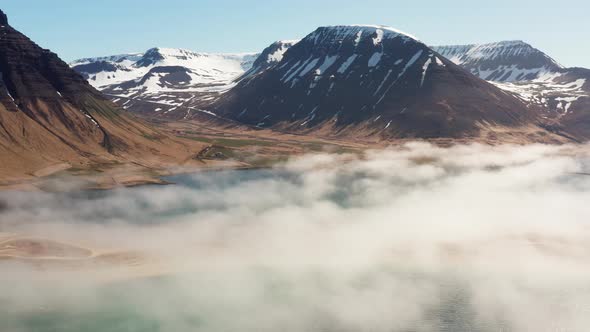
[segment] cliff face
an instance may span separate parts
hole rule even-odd
[[[201,113],[198,110],[209,104],[222,93],[234,85],[234,80],[241,76],[251,68],[257,54],[245,53],[231,54],[194,52],[190,50],[158,47],[150,49],[143,53],[125,54],[82,59],[71,62],[70,66],[85,77],[91,84],[127,110],[153,117],[161,117],[169,119],[188,119],[194,115],[198,118]]]

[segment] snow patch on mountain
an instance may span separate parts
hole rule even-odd
[[[561,76],[548,76],[542,79],[525,82],[515,82],[511,83],[501,82],[492,82],[498,87],[514,94],[527,103],[541,107],[549,113],[553,113],[559,117],[568,114],[571,110],[572,105],[582,97],[590,98],[590,92],[584,89],[586,79],[579,79],[572,82],[566,82],[560,83],[556,82]]]
[[[425,79],[426,77],[427,71],[430,66],[432,62],[432,58],[428,58],[424,64],[422,70],[422,74],[420,86],[422,87],[424,84]]]

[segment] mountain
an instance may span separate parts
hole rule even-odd
[[[432,48],[457,64],[481,78],[492,82],[500,88],[514,94],[530,106],[540,109],[544,118],[557,121],[570,131],[576,136],[585,139],[590,138],[590,124],[585,119],[590,118],[590,70],[582,68],[566,68],[560,65],[548,55],[526,43],[519,41],[504,41],[490,44],[474,45],[439,46]]]
[[[514,128],[535,125],[538,116],[517,98],[474,76],[413,37],[391,28],[379,26],[332,26],[319,28],[288,49],[281,60],[260,73],[242,78],[237,85],[220,97],[209,109],[217,115],[260,127],[270,127],[302,132],[325,132],[358,137],[365,136],[377,136],[383,138],[435,138],[440,137],[457,138],[478,135],[483,127],[505,127]]]
[[[275,42],[263,50],[253,63],[251,69],[246,72],[243,76],[244,78],[259,74],[265,71],[282,60],[285,52],[294,45],[300,41],[297,40],[284,40]]]
[[[526,43],[521,41],[503,41],[495,43],[475,45],[464,45],[442,46],[433,47],[433,50],[457,64],[468,70],[475,75],[485,80],[500,82],[509,82],[528,81],[541,78],[561,71],[564,68],[546,54]]]
[[[190,116],[191,110],[197,111],[200,107],[231,87],[235,79],[251,68],[258,55],[249,53],[237,54],[217,54],[199,53],[181,49],[161,48],[153,48],[143,53],[118,55],[105,57],[81,59],[70,63],[71,67],[83,75],[93,85],[125,108],[137,112],[141,112],[151,115],[164,115],[169,117],[178,118]]]
[[[0,178],[28,178],[34,175],[51,173],[52,167],[67,167],[86,168],[98,165],[128,162],[146,165],[177,162],[190,155],[190,146],[168,137],[115,106],[55,54],[40,47],[9,25],[5,14],[0,10],[0,159],[2,163],[0,170]]]

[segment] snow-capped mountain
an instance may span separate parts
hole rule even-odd
[[[432,47],[435,51],[457,64],[468,70],[475,75],[485,80],[500,82],[509,82],[528,81],[544,77],[560,71],[563,67],[550,57],[541,51],[522,41],[502,41],[502,42],[474,45],[464,45],[442,46]]]
[[[548,55],[526,43],[521,41],[504,41],[495,43],[476,45],[465,45],[443,46],[433,47],[437,52],[481,78],[492,82],[501,88],[515,94],[529,105],[539,107],[545,112],[544,117],[551,118],[560,118],[578,110],[584,110],[587,100],[590,96],[590,76],[587,70],[576,68],[566,68],[560,65]]]
[[[219,93],[228,89],[232,86],[234,80],[251,68],[258,55],[253,53],[233,54],[218,54],[200,53],[181,49],[163,48],[152,48],[144,53],[119,55],[104,57],[83,59],[75,61],[70,64],[73,68],[87,78],[92,85],[111,97],[125,108],[140,112],[170,113],[181,107],[197,107],[202,103],[215,98]]]
[[[154,48],[145,52],[84,59],[73,62],[71,66],[117,103],[130,110],[150,115],[189,119],[214,112],[221,116],[263,127],[289,124],[298,130],[323,124],[330,118],[336,128],[364,122],[366,133],[380,132],[385,135],[447,136],[464,132],[464,127],[473,132],[478,122],[503,124],[514,124],[531,119],[531,111],[546,120],[569,124],[578,128],[585,128],[585,112],[590,109],[590,71],[580,68],[565,68],[543,52],[522,41],[506,41],[487,44],[428,47],[411,36],[391,28],[375,26],[322,27],[301,41],[277,41],[258,54],[207,54],[178,49]],[[459,67],[505,91],[499,98],[497,90],[463,71],[459,71]],[[409,123],[422,127],[421,133],[409,132]],[[416,114],[407,115],[414,108],[422,108]],[[506,93],[518,101],[504,98]],[[522,104],[527,104],[527,110],[522,111]]]
[[[245,77],[231,90],[221,96],[210,109],[216,114],[259,127],[278,127],[301,131],[323,128],[333,133],[354,132],[358,135],[389,137],[454,137],[478,133],[481,123],[509,126],[517,126],[531,121],[535,116],[521,101],[464,70],[408,34],[384,26],[334,26],[319,28],[288,49],[279,62],[259,74]]]

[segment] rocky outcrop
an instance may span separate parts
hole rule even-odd
[[[176,119],[186,119],[203,106],[209,104],[221,93],[229,89],[240,76],[252,66],[258,54],[212,54],[195,52],[183,49],[161,48],[152,48],[144,53],[138,54],[126,54],[76,60],[69,65],[84,76],[94,86],[114,101],[130,111],[148,115],[153,117],[158,116]]]

